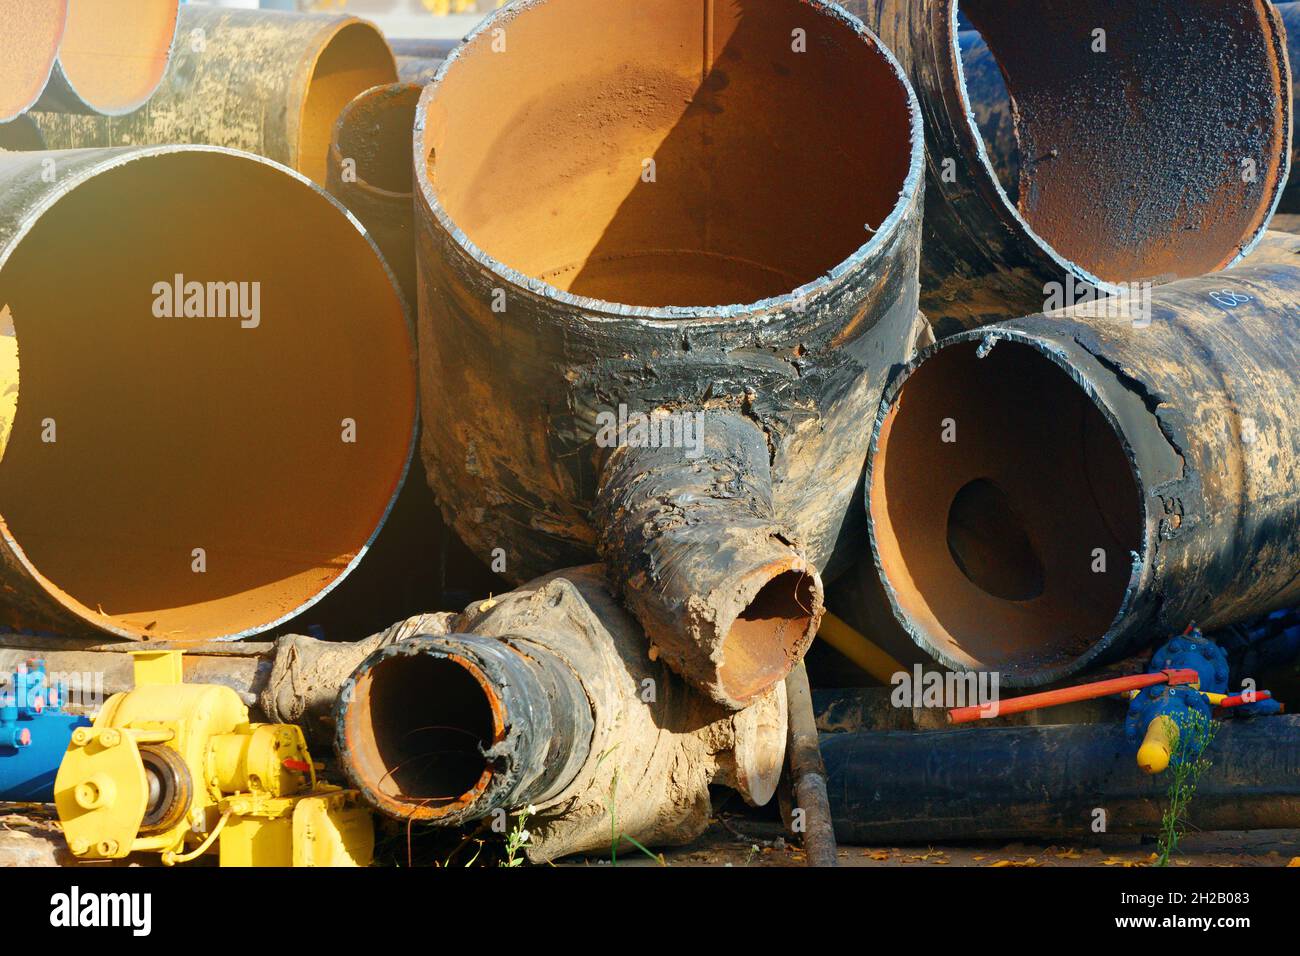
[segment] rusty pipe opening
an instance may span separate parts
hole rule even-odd
[[[594,726],[591,705],[577,673],[550,650],[524,640],[503,640],[468,633],[437,636],[419,635],[379,649],[362,662],[343,685],[335,708],[336,748],[347,777],[373,805],[390,816],[451,826],[530,803],[541,803],[569,784],[588,756]]]
[[[725,695],[737,701],[748,701],[765,692],[784,678],[802,657],[811,641],[821,605],[820,583],[816,575],[804,570],[783,570],[766,581],[726,630],[722,643],[722,664],[718,671],[718,680]]]
[[[370,782],[387,805],[406,805],[423,818],[435,819],[466,807],[482,794],[493,776],[484,752],[504,736],[502,700],[482,671],[466,658],[453,656],[403,655],[383,659],[357,677],[354,684],[355,708],[348,711],[347,726],[352,772]]]
[[[44,90],[54,65],[67,20],[68,0],[11,0],[0,7],[0,124],[14,119],[33,105]]]
[[[408,207],[413,193],[411,140],[416,110],[423,87],[412,83],[400,83],[373,87],[356,96],[339,115],[331,143],[331,163],[339,168],[345,160],[355,162],[355,185],[359,188],[406,200]],[[336,178],[331,168],[331,189]]]
[[[979,31],[1002,72],[1012,102],[1019,156],[1018,200],[1011,200],[1000,187],[977,123],[973,93],[963,85],[960,105],[981,161],[1009,214],[1027,226],[1032,239],[1057,258],[1106,283],[1157,281],[1215,271],[1233,262],[1262,235],[1287,176],[1290,131],[1289,82],[1284,33],[1267,0],[1156,0],[1126,5],[1100,0],[961,0],[960,9]],[[951,51],[960,72],[962,57],[956,28],[958,1],[950,0]]]
[[[461,241],[518,284],[540,281],[567,294],[626,305],[703,307],[759,302],[822,278],[863,247],[899,204],[909,172],[911,121],[908,91],[886,53],[851,20],[829,4],[799,0],[661,0],[652,4],[612,4],[605,0],[526,0],[500,12],[453,53],[424,97],[425,122],[416,143],[432,206]]]
[[[159,148],[0,155],[12,188],[1,201],[17,209],[18,234],[0,233],[0,540],[0,580],[15,586],[35,615],[56,615],[67,630],[95,628],[135,639],[192,641],[257,633],[317,601],[358,563],[395,499],[413,449],[416,402],[412,332],[391,276],[365,235],[318,189],[285,168],[242,154],[206,147]],[[43,157],[55,157],[61,174],[56,186],[42,179]]]
[[[1100,400],[1046,348],[1021,341],[999,341],[990,349],[977,338],[937,347],[901,381],[881,415],[869,468],[868,499],[873,549],[894,610],[917,644],[944,663],[963,668],[997,670],[1023,684],[1094,651],[1123,609],[1138,558],[1145,550],[1142,495],[1127,447]]]
[[[157,88],[166,70],[176,32],[179,0],[114,0],[110,4],[99,0],[69,0],[66,27],[58,53],[58,64],[62,79],[79,105],[93,112],[115,116],[127,113],[143,105]]]
[[[298,169],[317,183],[325,184],[331,140],[335,125],[341,113],[359,92],[395,78],[392,55],[381,33],[370,23],[353,19],[336,31],[319,51],[311,65],[306,94],[297,117]]]

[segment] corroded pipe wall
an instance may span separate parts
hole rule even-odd
[[[176,34],[180,0],[114,0],[110,4],[93,0],[67,0],[65,26],[60,40],[57,59],[38,104],[39,109],[119,117],[142,106],[158,87],[168,65]]]
[[[1281,20],[1268,0],[1150,0],[1136,5],[1102,0],[964,0],[960,6],[997,57],[1017,108],[1017,134],[1023,157],[1017,203],[1008,200],[986,155],[963,79],[954,0],[846,0],[847,9],[859,15],[901,59],[916,88],[926,120],[928,172],[922,307],[941,334],[1044,308],[1046,283],[1085,281],[1108,292],[1124,281],[1162,281],[1214,271],[1237,261],[1261,235],[1289,174],[1291,134],[1291,81]]]
[[[68,0],[11,0],[0,7],[0,125],[13,120],[33,105],[41,95],[49,81],[67,22]]]
[[[392,276],[353,219],[306,179],[269,161],[215,147],[170,147],[0,154],[0,584],[5,594],[0,624],[75,635],[105,632],[123,638],[190,642],[258,633],[317,601],[356,565],[387,515],[414,449],[416,410],[413,334]]]
[[[1300,237],[1277,236],[1251,262],[1222,274],[1157,288],[1147,309],[1133,301],[1127,314],[1104,302],[1007,322],[942,339],[891,385],[877,425],[866,484],[873,554],[895,614],[918,644],[950,667],[998,670],[1008,686],[1044,684],[1074,674],[1088,664],[1135,652],[1150,636],[1177,633],[1192,622],[1209,629],[1300,601],[1300,432],[1293,411],[1300,378]]]
[[[846,519],[867,447],[860,421],[875,405],[888,369],[909,355],[916,318],[922,143],[916,102],[892,58],[855,22],[829,3],[788,0],[725,0],[706,23],[689,0],[613,5],[595,0],[530,0],[499,11],[452,53],[438,81],[426,87],[415,122],[425,459],[445,514],[480,555],[503,549],[507,576],[517,580],[594,557],[598,536],[591,512],[615,447],[630,455],[675,449],[674,468],[688,466],[706,409],[747,421],[766,449],[760,474],[718,478],[717,498],[748,508],[738,489],[755,483],[771,487],[770,522],[789,528],[786,552],[817,570],[860,540],[856,514]],[[650,438],[645,417],[676,431],[665,443]],[[716,685],[716,674],[696,674],[698,686]],[[722,655],[715,644],[708,665],[716,672]]]
[[[514,813],[532,801],[538,811],[528,819],[530,857],[537,861],[611,846],[611,808],[621,832],[648,846],[687,844],[706,829],[711,813],[710,784],[733,786],[751,805],[767,804],[776,789],[785,751],[786,703],[783,683],[747,710],[731,713],[695,694],[660,663],[647,659],[645,635],[612,595],[599,566],[557,572],[508,594],[474,604],[462,616],[431,622],[432,638],[418,627],[373,653],[344,684],[336,710],[337,750],[348,778],[376,808],[396,818],[450,825],[484,817],[499,808]],[[541,720],[520,718],[526,704]]]
[[[194,142],[250,151],[296,169],[323,186],[330,138],[339,113],[356,95],[371,87],[396,81],[396,68],[385,40],[373,25],[353,17],[185,6],[181,11],[174,53],[158,89],[144,106],[123,116],[105,117],[40,113],[37,118],[51,147],[73,148]]]
[[[357,96],[340,114],[331,142],[327,179],[329,191],[363,223],[398,278],[407,302],[413,307],[416,300],[413,175],[411,139],[421,87],[410,82],[371,88]]]

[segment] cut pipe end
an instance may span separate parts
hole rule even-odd
[[[961,0],[960,9],[979,31],[1001,70],[1014,107],[1020,176],[1017,203],[1010,200],[1000,184],[980,134],[969,89],[949,90],[951,114],[965,119],[973,170],[1000,199],[1004,221],[1024,233],[1069,273],[1095,283],[1158,282],[1215,271],[1236,261],[1262,234],[1284,188],[1290,163],[1291,95],[1284,29],[1268,0],[1188,0],[1178,3],[1115,4],[1109,0],[1054,0],[1038,3],[1008,3],[1003,0]],[[960,71],[961,53],[956,28],[958,0],[938,0],[951,33],[952,56]]]
[[[12,213],[22,223],[17,235],[0,238],[0,547],[6,583],[21,587],[10,607],[72,630],[101,630],[126,638],[192,642],[258,633],[317,601],[357,564],[388,514],[413,451],[417,404],[411,327],[391,276],[365,235],[318,189],[282,166],[211,146],[71,152],[61,163],[58,185],[43,184],[43,153],[0,154],[0,166],[22,185],[8,199],[34,203]]]
[[[1110,411],[1092,387],[1067,370],[1057,351],[1026,336],[1008,338],[1001,330],[991,351],[978,334],[964,333],[939,343],[896,385],[877,425],[867,489],[873,551],[894,611],[920,648],[954,668],[999,671],[1007,684],[1038,685],[1074,671],[1108,647],[1145,553],[1145,513],[1132,455]]]
[[[158,87],[166,70],[176,32],[180,0],[114,0],[110,3],[93,0],[74,0],[69,4],[66,30],[58,53],[59,69],[68,88],[89,111],[111,116],[122,115],[141,107]]]
[[[484,752],[504,740],[506,715],[503,699],[481,668],[466,657],[453,654],[398,653],[377,655],[356,670],[341,696],[337,738],[349,775],[378,809],[396,818],[435,822],[451,817],[473,816],[474,807],[488,792],[494,773]]]
[[[720,661],[715,678],[720,697],[731,706],[745,706],[780,683],[803,657],[815,636],[824,609],[822,584],[819,574],[799,557],[792,555],[785,560],[747,573],[736,587],[738,614],[721,610],[718,629],[721,635]],[[725,594],[725,587],[712,592]]]
[[[14,119],[32,106],[39,98],[49,80],[66,26],[69,0],[7,0],[0,8],[0,124]]]
[[[410,200],[413,193],[412,137],[416,110],[423,87],[414,83],[376,85],[356,96],[339,115],[331,141],[331,189],[345,184],[336,171],[341,170],[346,159],[355,163],[355,187],[383,196]]]

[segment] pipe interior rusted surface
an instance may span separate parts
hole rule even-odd
[[[59,66],[69,86],[88,107],[108,115],[119,115],[140,107],[157,88],[166,69],[176,31],[179,0],[70,0],[66,29],[58,54]]]
[[[363,233],[318,190],[274,165],[218,150],[165,148],[106,168],[72,188],[35,219],[0,264],[0,309],[15,347],[14,368],[0,382],[16,401],[16,417],[6,446],[0,433],[0,530],[48,595],[84,621],[129,637],[191,641],[250,633],[269,626],[318,599],[358,561],[390,508],[412,453],[416,400],[410,328],[392,279]],[[259,323],[245,328],[242,316],[159,317],[156,283],[171,285],[179,274],[187,282],[244,284],[246,306],[257,288]],[[344,419],[355,421],[356,442],[344,441]],[[194,571],[195,548],[204,549],[206,570]]]
[[[495,701],[489,682],[470,662],[458,658],[423,655],[404,655],[383,659],[356,679],[353,705],[345,712],[346,734],[351,743],[348,751],[352,772],[368,782],[381,797],[394,804],[420,806],[422,819],[436,819],[472,803],[486,788],[494,773],[482,753],[502,736],[500,701]]]
[[[935,352],[906,379],[883,419],[871,468],[869,503],[876,554],[892,601],[910,630],[947,659],[972,668],[1014,670],[1022,677],[1082,655],[1109,629],[1121,610],[1132,572],[1132,554],[1142,554],[1145,525],[1141,492],[1119,435],[1081,385],[1042,352],[1018,342],[1003,342],[981,359],[979,341],[968,341]],[[1097,548],[1106,554],[1105,571],[1097,571]]]
[[[1149,0],[1140,4],[1116,4],[1111,0],[961,0],[960,9],[977,29],[1000,67],[1013,103],[1021,161],[1018,200],[1008,200],[1042,243],[1106,283],[1200,275],[1227,266],[1264,229],[1284,179],[1290,129],[1284,47],[1273,45],[1268,2],[1225,2],[1221,0]],[[1097,29],[1105,31],[1106,52],[1093,52]],[[954,31],[953,55],[960,64],[962,54]],[[977,143],[980,135],[973,116],[967,116]]]
[[[56,58],[67,20],[68,0],[7,0],[0,8],[0,124],[12,119],[33,105],[45,88]]]
[[[751,700],[788,675],[792,666],[801,659],[811,639],[817,610],[821,607],[820,583],[815,575],[801,570],[780,572],[765,584],[737,617],[728,630],[722,644],[722,665],[717,678],[727,694],[737,700]]]
[[[355,21],[345,25],[330,39],[313,64],[307,94],[302,104],[298,138],[299,170],[316,182],[325,183],[330,143],[335,124],[343,110],[360,91],[395,79],[392,55],[380,33],[370,23]]]
[[[524,2],[502,20],[507,52],[494,51],[497,31],[481,31],[459,50],[428,105],[424,147],[437,197],[449,217],[481,251],[513,269],[572,294],[638,306],[709,306],[748,303],[785,294],[834,268],[859,249],[895,207],[908,174],[909,112],[890,64],[843,20],[821,14],[796,0],[665,0],[615,5],[606,0]],[[807,24],[809,53],[793,55],[790,23]]]

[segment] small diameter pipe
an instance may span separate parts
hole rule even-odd
[[[833,867],[838,865],[836,845],[827,793],[825,770],[820,751],[810,689],[804,663],[800,661],[785,680],[789,707],[789,741],[787,746],[790,776],[793,784],[795,814],[802,819],[802,840],[807,858],[807,865],[814,867]]]
[[[822,617],[817,637],[842,654],[873,678],[885,686],[890,685],[895,674],[906,670],[903,665],[833,613],[826,611]]]
[[[713,411],[696,420],[701,440],[697,455],[675,447],[615,449],[603,473],[595,524],[601,528],[600,549],[613,585],[642,624],[658,655],[682,676],[720,704],[739,709],[785,678],[813,641],[823,609],[822,585],[817,571],[791,543],[793,535],[776,521],[773,511],[768,448],[764,436],[747,418]]]
[[[415,636],[375,652],[361,664],[342,687],[336,710],[337,746],[350,780],[368,802],[393,817],[452,825],[483,818],[495,811],[545,803],[568,786],[588,755],[593,729],[591,708],[576,673],[544,648],[528,641],[511,642],[467,634],[450,634],[438,637]]]
[[[958,724],[999,717],[1118,694],[1163,684],[1173,686],[1199,683],[1199,674],[1193,669],[1179,669],[1117,678],[1032,694],[986,704],[954,708],[948,711],[949,723]]]
[[[347,777],[380,811],[399,819],[451,825],[528,808],[529,857],[538,862],[573,853],[611,850],[611,827],[647,847],[689,843],[708,827],[711,785],[731,786],[752,806],[767,804],[775,791],[784,761],[787,721],[785,684],[741,712],[728,711],[693,691],[663,665],[647,656],[645,635],[610,592],[601,566],[562,571],[472,607],[440,624],[448,633],[435,637],[415,634],[373,652],[345,682],[335,710],[337,752]]]
[[[413,172],[411,144],[415,112],[422,87],[410,82],[374,87],[358,95],[340,114],[331,139],[327,189],[362,222],[396,275],[408,304],[413,308],[416,302],[415,239],[413,229]]]

